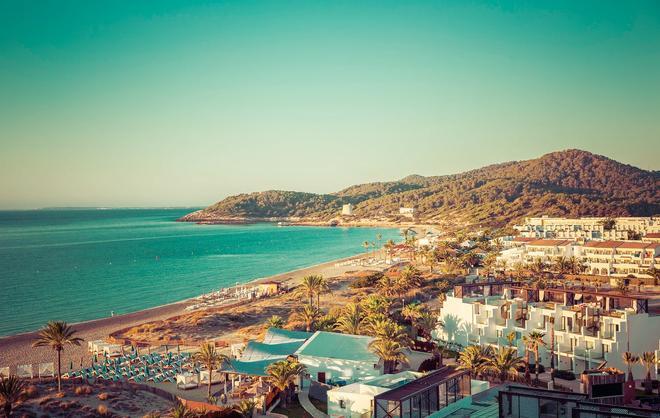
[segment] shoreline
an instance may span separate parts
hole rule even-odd
[[[198,295],[191,298],[115,316],[84,321],[69,324],[77,331],[77,336],[85,340],[81,346],[68,346],[62,353],[63,371],[68,370],[68,365],[71,361],[76,369],[81,361],[91,358],[87,350],[87,341],[106,339],[115,331],[153,321],[163,320],[188,313],[185,308],[193,303],[194,299],[202,295]],[[40,332],[36,330],[0,337],[0,368],[8,366],[13,374],[19,364],[35,364],[43,362],[52,362],[54,358],[53,351],[47,347],[33,348],[31,344]],[[322,274],[321,272],[333,269],[337,263],[364,258],[367,254],[358,254],[352,256],[336,259],[289,271],[251,280],[240,285],[255,284],[267,281],[277,281],[281,283],[294,283],[309,274]]]

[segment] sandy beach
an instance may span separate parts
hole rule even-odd
[[[122,315],[74,324],[72,325],[78,332],[77,336],[89,341],[107,338],[112,332],[146,323],[164,320],[189,313],[184,309],[191,304],[192,300],[178,302]],[[8,366],[13,374],[17,365],[42,363],[54,361],[55,356],[53,351],[48,348],[32,348],[31,344],[37,336],[37,331],[0,338],[0,368]],[[337,266],[341,262],[365,257],[365,255],[358,255],[316,265],[255,280],[249,283],[255,283],[261,281],[279,281],[294,287],[305,275],[319,274],[329,278],[336,277],[348,271],[362,269],[362,267],[353,265]],[[63,371],[69,369],[69,365],[72,361],[75,369],[79,367],[82,357],[84,366],[91,362],[91,357],[87,350],[87,346],[84,342],[81,346],[67,346],[62,354]],[[241,308],[249,310],[251,303],[246,301]],[[268,304],[268,298],[260,301]],[[223,310],[217,307],[214,311]]]

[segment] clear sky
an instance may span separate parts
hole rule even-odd
[[[206,205],[234,193],[273,189],[330,192],[355,183],[396,179],[412,173],[431,175],[454,173],[491,163],[532,158],[556,149],[581,148],[647,169],[659,169],[660,145],[660,1],[645,1],[359,1],[136,1],[50,1],[4,0],[0,4],[0,207]]]

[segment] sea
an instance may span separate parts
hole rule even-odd
[[[0,211],[0,336],[35,330],[50,320],[63,320],[71,323],[107,317],[113,314],[123,314],[178,301],[222,288],[364,252],[363,241],[376,242],[378,233],[382,235],[381,244],[390,239],[399,240],[398,229],[288,226],[267,223],[244,225],[202,225],[175,221],[195,209],[183,209],[60,209],[13,211]]]

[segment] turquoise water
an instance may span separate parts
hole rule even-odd
[[[0,336],[37,329],[47,321],[55,319],[73,322],[108,317],[111,311],[121,314],[181,300],[215,289],[360,253],[364,240],[375,241],[376,234],[381,233],[384,240],[398,238],[398,231],[393,229],[359,228],[281,227],[270,224],[242,225],[201,225],[173,222],[190,209],[114,209],[110,210],[68,210],[0,211]]]

